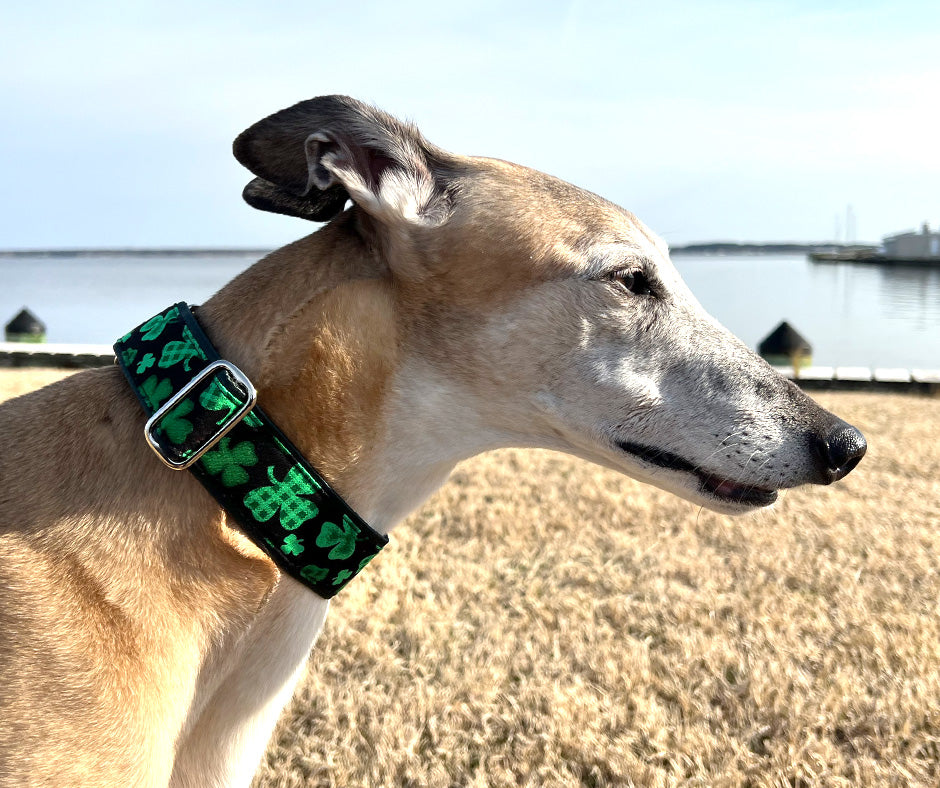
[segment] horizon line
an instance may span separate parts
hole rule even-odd
[[[266,254],[278,247],[58,247],[54,248],[36,248],[0,249],[0,257],[61,256],[82,256],[97,255],[112,256],[127,255],[131,256],[186,255],[208,254],[213,255],[236,254]]]
[[[114,247],[104,246],[102,247],[65,247],[0,249],[0,257],[61,256],[105,255],[115,256],[122,255],[134,256],[181,255],[268,254],[278,247],[217,247],[213,246],[203,247],[170,246],[166,247]],[[818,247],[843,247],[874,246],[875,244],[860,242],[849,243],[832,241],[753,241],[728,240],[709,240],[670,245],[670,250],[680,250],[691,247],[716,246],[766,247],[787,246],[803,248]]]

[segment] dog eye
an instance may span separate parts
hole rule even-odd
[[[634,270],[622,270],[609,275],[610,280],[632,294],[642,296],[651,294],[651,289],[648,281],[643,272]]]

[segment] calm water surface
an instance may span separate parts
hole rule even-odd
[[[860,264],[813,263],[801,255],[691,256],[676,255],[673,261],[704,307],[753,348],[784,318],[812,344],[814,364],[940,369],[940,268],[912,267],[888,267]]]
[[[940,368],[940,268],[905,268],[842,264],[813,264],[803,255],[675,256],[674,263],[703,305],[752,348],[784,318],[812,343],[816,364],[919,368]],[[168,256],[0,257],[0,323],[6,324],[24,304],[46,323],[48,342],[110,344],[115,338],[174,301],[203,302],[224,283],[258,259],[258,253],[221,256]]]
[[[170,304],[181,301],[197,304],[203,302],[230,279],[259,259],[260,254],[164,256],[152,255],[50,257],[0,257],[0,323],[5,324],[25,305],[47,325],[47,342],[112,344],[116,338]]]

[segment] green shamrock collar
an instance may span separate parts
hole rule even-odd
[[[174,469],[188,468],[252,540],[284,571],[326,599],[336,595],[381,549],[389,539],[375,531],[356,514],[305,459],[261,409],[255,406],[256,392],[247,377],[232,363],[222,360],[185,303],[175,304],[119,339],[114,346],[117,361],[149,417],[144,432],[150,446],[165,464]]]

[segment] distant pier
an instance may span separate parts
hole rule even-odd
[[[809,252],[809,258],[814,262],[859,263],[890,266],[940,267],[940,257],[928,257],[896,256],[884,254],[875,249],[856,249],[852,250],[842,250],[827,252]]]

